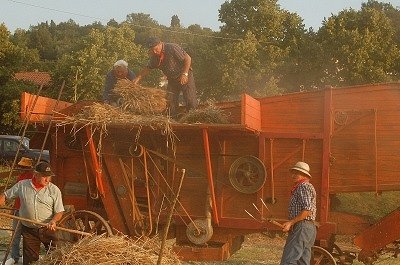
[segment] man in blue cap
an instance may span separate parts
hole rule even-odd
[[[54,174],[51,169],[49,163],[45,162],[41,162],[36,165],[32,179],[23,180],[17,183],[12,187],[0,195],[0,205],[4,205],[6,199],[12,199],[19,197],[21,202],[21,206],[19,212],[19,216],[28,219],[46,224],[47,225],[43,227],[27,221],[21,221],[22,225],[23,247],[23,264],[27,265],[39,259],[40,244],[43,243],[47,250],[56,245],[58,240],[55,232],[56,228],[56,224],[62,217],[64,210],[60,188],[50,182]]]
[[[170,113],[173,118],[175,118],[178,112],[179,102],[179,96],[182,91],[187,109],[195,109],[198,105],[196,94],[196,88],[191,65],[191,58],[179,45],[172,43],[165,43],[155,37],[153,37],[148,40],[147,46],[149,50],[150,58],[148,65],[140,71],[136,78],[132,81],[136,84],[153,69],[160,69],[168,79],[168,84],[167,89],[170,95],[169,102]]]

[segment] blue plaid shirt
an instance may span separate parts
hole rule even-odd
[[[290,201],[288,211],[289,209],[289,220],[291,220],[301,213],[302,211],[307,210],[311,212],[311,216],[306,217],[307,220],[316,220],[316,192],[312,184],[308,182],[302,182],[293,192]]]

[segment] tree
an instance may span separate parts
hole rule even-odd
[[[398,44],[395,39],[395,31],[390,20],[383,11],[366,5],[362,7],[360,11],[351,10],[343,10],[337,15],[333,15],[325,21],[318,33],[319,40],[323,48],[326,63],[325,68],[326,75],[323,82],[334,85],[352,85],[370,83],[385,82],[398,80],[399,72],[400,50]]]
[[[302,68],[298,63],[301,57],[299,52],[306,34],[301,18],[297,15],[281,9],[276,0],[254,0],[250,1],[242,0],[230,0],[221,5],[219,19],[223,24],[221,28],[221,33],[223,37],[235,39],[225,45],[229,48],[224,51],[232,53],[237,57],[232,59],[232,55],[227,54],[228,59],[223,69],[233,69],[239,66],[243,71],[237,70],[234,75],[247,75],[245,76],[234,76],[232,71],[224,72],[224,80],[242,80],[237,85],[242,86],[242,92],[252,93],[262,95],[279,92],[276,86],[279,85],[287,90],[293,85],[285,75],[296,73]],[[241,52],[232,52],[235,45]],[[248,76],[250,68],[252,71],[251,78]],[[233,90],[239,93],[241,89],[237,88]],[[270,92],[266,86],[271,86]],[[224,86],[223,90],[229,89]]]
[[[132,42],[135,36],[134,31],[127,25],[123,25],[119,28],[111,27],[106,27],[105,32],[95,29],[82,41],[82,48],[70,54],[65,54],[59,61],[54,75],[56,88],[59,87],[62,81],[66,80],[66,89],[63,98],[72,101],[87,99],[99,99],[102,93],[105,75],[115,61],[122,59],[126,60],[135,71],[144,63],[143,55],[145,52]]]
[[[20,123],[18,115],[19,111],[19,102],[21,91],[32,91],[32,86],[27,86],[15,81],[12,81],[12,77],[15,72],[27,70],[37,66],[39,58],[38,53],[25,47],[16,45],[12,43],[10,33],[7,29],[4,24],[0,24],[0,134],[7,134],[16,132]]]
[[[177,15],[173,15],[171,18],[171,20],[170,27],[173,28],[180,28],[181,26],[179,17]]]

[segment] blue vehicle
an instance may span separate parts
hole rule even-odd
[[[26,137],[17,136],[11,135],[0,135],[0,163],[3,164],[11,165],[17,153],[18,149],[21,140],[22,138],[22,142],[18,154],[17,163],[21,157],[25,157],[30,158],[35,162],[39,160],[49,162],[50,160],[49,150],[45,150],[41,153],[41,149],[30,149],[29,144],[30,139]]]

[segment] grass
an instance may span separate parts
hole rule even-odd
[[[349,193],[337,194],[337,198],[339,202],[334,208],[335,211],[340,211],[355,214],[361,215],[368,216],[372,222],[375,222],[399,207],[400,205],[400,191],[390,191],[377,195],[373,192],[353,193]]]

